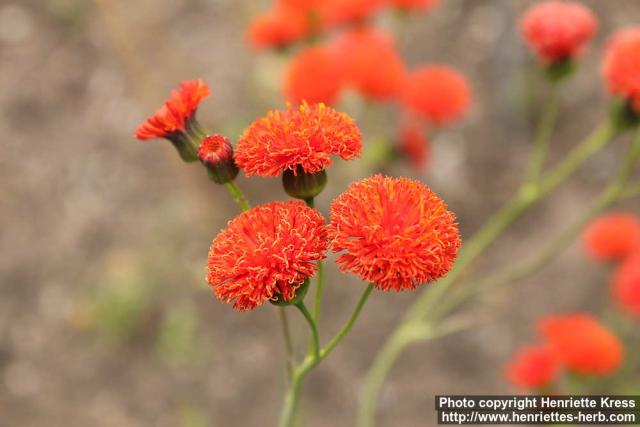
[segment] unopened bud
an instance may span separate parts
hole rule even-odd
[[[234,180],[238,174],[239,170],[234,161],[233,156],[233,149],[229,140],[225,137],[221,135],[212,135],[204,138],[198,149],[198,156],[200,160],[207,169],[209,178],[218,184],[225,184]]]
[[[325,187],[327,180],[327,176],[325,170],[321,170],[320,172],[313,174],[307,173],[299,166],[295,171],[288,169],[283,174],[283,185],[286,192],[289,196],[307,201],[312,199],[320,193]]]

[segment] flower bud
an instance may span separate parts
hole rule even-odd
[[[320,193],[325,187],[327,180],[327,176],[325,170],[315,173],[306,173],[299,165],[295,171],[288,169],[283,173],[283,185],[286,192],[289,196],[307,201],[312,199]]]
[[[238,174],[239,170],[235,164],[233,158],[233,149],[229,140],[225,137],[221,135],[211,135],[204,138],[198,149],[198,156],[203,164],[207,169],[209,178],[218,184],[225,184],[234,180]]]

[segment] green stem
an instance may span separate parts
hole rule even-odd
[[[374,288],[374,284],[369,284],[357,304],[351,316],[345,325],[341,329],[330,341],[327,345],[320,353],[322,358],[326,357],[344,338],[350,331],[359,316],[361,311],[365,304],[369,296]]]
[[[559,107],[559,97],[558,82],[553,82],[550,86],[550,92],[540,120],[537,129],[534,145],[534,151],[528,174],[528,182],[535,182],[542,172],[549,148],[552,132],[558,115]]]
[[[245,197],[243,193],[234,181],[232,181],[225,184],[227,189],[234,200],[239,206],[243,212],[250,209],[250,205]]]
[[[317,356],[308,355],[302,363],[294,372],[289,388],[285,396],[284,404],[282,410],[279,425],[281,427],[293,427],[301,392],[302,382],[308,372],[312,370],[320,361],[327,357],[344,338],[352,328],[356,321],[373,288],[373,284],[370,284],[362,295],[349,319],[328,345],[319,351]],[[305,316],[311,325],[313,320],[307,313]]]
[[[287,377],[290,382],[293,376],[293,367],[294,363],[293,358],[293,347],[288,319],[285,307],[278,307],[277,310],[279,314],[279,318],[285,346],[286,354],[286,363]]]
[[[322,299],[324,280],[324,264],[322,260],[318,260],[317,265],[317,280],[315,296],[313,310],[313,316],[316,323],[319,323],[321,307],[322,303]]]
[[[536,272],[555,259],[559,253],[571,243],[584,227],[598,215],[615,203],[623,198],[626,193],[626,184],[640,158],[640,131],[639,131],[625,157],[624,162],[619,172],[611,182],[597,198],[595,203],[574,223],[547,245],[543,251],[532,259],[514,269],[498,273],[478,282],[460,289],[457,294],[452,295],[438,307],[435,317],[440,318],[476,294],[485,292],[489,289],[515,282]]]
[[[627,199],[636,197],[640,195],[640,182],[636,182],[627,186],[622,196],[622,199]]]
[[[304,303],[302,301],[294,305],[300,310],[303,315],[307,321],[310,327],[312,334],[312,341],[313,345],[311,347],[310,352],[317,361],[320,357],[320,349],[319,336],[316,324],[312,316],[309,312]]]
[[[611,120],[608,120],[594,131],[580,144],[569,153],[562,161],[545,174],[535,183],[525,183],[511,200],[478,231],[468,240],[461,250],[455,265],[448,275],[422,293],[414,304],[410,308],[401,324],[397,326],[391,337],[383,346],[381,354],[394,360],[411,341],[399,341],[392,338],[410,323],[423,323],[425,316],[441,303],[440,301],[454,283],[483,252],[494,241],[533,204],[547,195],[569,177],[588,159],[603,148],[618,132]],[[358,410],[361,414],[374,408],[380,389],[371,391],[365,387],[360,405],[366,408]],[[388,370],[380,369],[371,374],[372,379],[369,383],[374,385],[382,383],[384,379],[376,376],[385,376]],[[373,419],[368,415],[361,415],[367,419]],[[376,357],[373,367],[379,363]]]

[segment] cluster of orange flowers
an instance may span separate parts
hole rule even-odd
[[[392,34],[375,26],[375,16],[387,7],[413,13],[428,10],[436,6],[436,0],[324,0],[282,1],[276,2],[270,11],[258,17],[248,28],[248,39],[255,48],[280,48],[304,42],[295,52],[286,69],[283,84],[284,97],[295,104],[300,102],[335,104],[346,90],[354,91],[370,102],[399,104],[404,112],[396,137],[398,152],[408,158],[417,170],[427,166],[430,156],[430,145],[426,133],[430,125],[445,125],[463,116],[471,102],[471,92],[465,77],[452,67],[443,65],[422,65],[409,69],[397,48]]]
[[[317,272],[316,261],[324,259],[328,249],[341,254],[337,261],[342,270],[351,272],[383,291],[415,289],[419,285],[437,280],[451,269],[461,243],[455,216],[441,199],[426,186],[414,180],[376,175],[355,183],[332,203],[328,225],[319,211],[299,201],[269,203],[249,209],[231,221],[214,239],[209,252],[207,280],[219,299],[242,311],[258,307],[266,301],[290,303],[305,289],[302,285]],[[154,131],[149,135],[174,140],[178,136],[192,146],[214,183],[225,184],[232,183],[241,169],[248,176],[282,176],[285,191],[292,197],[309,201],[322,190],[326,181],[325,170],[332,162],[332,155],[348,161],[359,156],[362,149],[360,130],[349,116],[323,104],[302,103],[283,111],[273,111],[249,125],[239,138],[234,151],[229,139],[221,135],[209,135],[195,119],[195,113],[202,96],[194,96],[192,88],[198,88],[198,93],[210,94],[207,85],[198,80],[184,82],[162,109],[139,127],[137,137],[146,139],[152,124]],[[164,122],[165,112],[176,99],[187,100],[170,123],[179,122],[182,126],[171,126]]]

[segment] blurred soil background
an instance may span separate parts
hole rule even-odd
[[[155,110],[180,80],[202,77],[214,93],[199,109],[200,122],[235,139],[244,127],[271,108],[284,106],[278,89],[284,56],[248,49],[243,32],[249,19],[267,6],[264,2],[245,0],[1,0],[0,13],[0,221],[0,425],[10,427],[165,427],[274,426],[284,389],[283,349],[275,311],[268,305],[251,313],[238,313],[214,299],[204,281],[204,266],[210,241],[237,211],[225,190],[212,184],[198,164],[183,165],[167,141],[134,141],[135,126]],[[437,134],[431,168],[419,175],[406,164],[396,164],[389,173],[420,178],[445,198],[458,215],[464,236],[469,236],[514,191],[522,177],[544,89],[533,60],[517,34],[517,18],[530,1],[496,0],[443,0],[433,12],[400,20],[392,15],[381,16],[381,26],[397,30],[398,44],[409,65],[446,62],[462,70],[471,80],[475,98],[473,112],[463,124]],[[478,316],[477,327],[431,344],[414,346],[400,358],[384,390],[378,419],[380,426],[434,426],[433,394],[505,394],[513,391],[503,380],[502,365],[517,347],[534,339],[534,321],[538,316],[557,311],[600,310],[607,295],[608,269],[590,263],[575,244],[547,268],[512,287],[482,296],[483,304],[467,308]],[[374,293],[352,335],[309,377],[304,410],[310,426],[352,426],[361,381],[375,353],[417,293],[390,294]],[[549,199],[516,224],[482,259],[476,270],[479,275],[525,260],[579,215],[611,176],[628,142],[624,137],[609,147]],[[599,1],[583,1],[597,13],[601,27],[578,72],[565,87],[560,121],[553,142],[553,162],[594,128],[607,111],[607,99],[599,75],[602,46],[613,28],[640,23],[640,2],[635,0]],[[364,285],[330,265],[321,330],[326,340],[347,318]],[[392,137],[398,121],[393,107],[366,113],[354,95],[337,106],[361,122],[366,144],[381,132]],[[351,182],[372,172],[366,155],[361,161],[336,163],[329,170],[330,183],[317,204],[326,215],[331,200]],[[286,198],[277,179],[247,179],[242,175],[238,182],[253,204]],[[297,313],[292,313],[296,339],[304,343],[306,331]],[[638,213],[638,201],[618,207]]]

